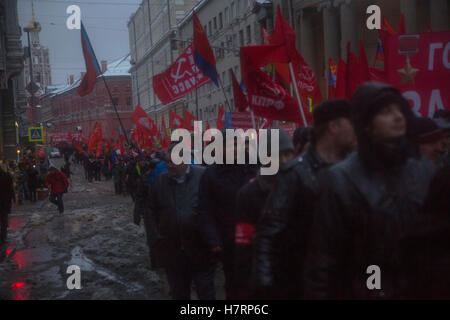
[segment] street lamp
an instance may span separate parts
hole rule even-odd
[[[27,33],[28,47],[29,64],[30,68],[30,84],[31,102],[31,121],[34,126],[34,90],[33,86],[34,82],[33,65],[31,50],[30,37],[30,32],[40,32],[41,30],[41,26],[38,21],[37,23],[35,20],[34,11],[34,7],[32,7],[32,19],[28,25],[22,29]]]

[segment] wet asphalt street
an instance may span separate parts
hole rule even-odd
[[[82,166],[72,165],[73,176],[69,192],[64,195],[65,213],[60,215],[55,205],[51,203],[47,199],[31,203],[27,201],[22,205],[14,205],[9,219],[8,243],[0,248],[0,299],[170,299],[166,278],[162,270],[151,270],[143,225],[139,227],[132,223],[132,215],[133,203],[131,198],[114,194],[112,181],[102,181],[90,183],[84,180]],[[69,276],[67,269],[69,265],[79,265],[81,272],[81,289],[68,290],[66,282]],[[223,287],[223,282],[218,275],[216,286]],[[218,290],[217,298],[223,298],[223,290]],[[53,160],[57,167],[61,166],[62,160]]]

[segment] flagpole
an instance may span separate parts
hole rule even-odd
[[[256,127],[255,118],[253,110],[251,110],[251,116],[253,128],[256,130]]]
[[[289,67],[292,79],[294,83],[293,84],[294,90],[296,94],[297,99],[301,114],[304,124],[305,127],[307,127],[307,124],[304,112],[301,101],[297,85],[297,83],[293,68],[292,63],[291,61],[289,64]]]
[[[230,112],[232,112],[231,108],[231,104],[230,104],[227,96],[224,89],[223,84],[220,78],[221,77],[217,77],[219,83],[221,87],[223,93],[225,97],[228,107]]]
[[[101,78],[102,78],[106,88],[112,104],[113,104],[114,109],[117,117],[119,121],[121,127],[126,139],[128,146],[130,146],[130,143],[128,139],[127,134],[120,117],[117,111],[116,104],[115,104],[111,93],[107,83],[103,74],[102,73]]]

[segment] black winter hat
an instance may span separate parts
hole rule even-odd
[[[325,123],[335,120],[339,118],[350,118],[350,109],[351,111],[350,105],[346,100],[342,99],[331,99],[323,102],[317,105],[313,109],[313,114],[314,126],[318,126]]]
[[[417,117],[412,120],[411,125],[411,130],[413,134],[418,138],[419,143],[427,143],[437,141],[443,137],[443,130],[439,128],[437,124],[433,119]]]

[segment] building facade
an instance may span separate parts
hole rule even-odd
[[[83,73],[76,81],[72,75],[69,84],[62,86],[50,86],[41,99],[41,104],[43,124],[46,127],[49,134],[56,133],[76,133],[81,131],[86,138],[88,138],[97,122],[102,124],[103,137],[115,140],[118,138],[121,131],[121,127],[106,87],[104,82],[99,76],[93,92],[81,98],[77,92]],[[131,67],[130,62],[130,56],[128,55],[109,64],[102,60],[102,69],[103,75],[111,93],[113,100],[117,106],[117,112],[120,117],[125,130],[131,129],[131,119],[133,111],[131,91],[131,78],[128,71]]]
[[[170,28],[161,28],[162,22],[156,23],[153,16],[159,17],[158,12],[152,12],[156,1],[144,0],[138,10],[132,17],[128,25],[130,36],[130,44],[133,66],[130,71],[132,75],[133,93],[133,103],[141,105],[156,122],[160,127],[163,116],[167,127],[169,123],[169,109],[183,117],[186,109],[199,119],[210,121],[210,125],[214,128],[217,117],[218,106],[222,105],[226,111],[234,110],[234,106],[231,85],[230,69],[233,69],[237,77],[240,78],[239,55],[239,45],[261,44],[261,25],[269,30],[273,29],[273,18],[271,2],[264,0],[230,0],[172,1],[167,2],[172,10]],[[152,77],[166,70],[184,50],[192,40],[193,35],[192,14],[194,8],[207,33],[211,46],[214,48],[219,76],[225,90],[218,88],[212,83],[205,85],[181,99],[168,105],[162,105],[153,90]],[[169,12],[165,8],[164,13]]]
[[[18,126],[25,111],[25,94],[23,84],[23,51],[21,41],[21,30],[18,23],[17,8],[17,0],[0,1],[0,160],[10,160],[18,158],[16,153],[19,142],[19,137]]]
[[[133,106],[138,104],[155,118],[162,108],[161,104],[153,91],[152,84],[153,76],[165,70],[176,58],[177,54],[172,41],[176,33],[176,26],[199,0],[142,0],[140,7],[131,17],[128,23],[131,61],[132,66],[130,70],[132,80],[133,96]]]
[[[378,38],[378,30],[369,30],[366,26],[366,21],[369,16],[366,12],[368,6],[375,5],[380,6],[382,18],[386,18],[394,28],[398,29],[401,12],[405,17],[407,33],[416,33],[427,32],[429,26],[432,31],[449,30],[450,2],[446,0],[273,0],[274,8],[279,4],[284,15],[295,28],[297,36],[297,48],[314,72],[321,89],[322,97],[327,97],[328,83],[328,61],[330,57],[337,63],[341,56],[346,61],[347,53],[347,42],[351,41],[351,50],[357,55],[359,51],[359,40],[362,39],[370,66],[375,66],[383,69],[383,63],[375,60]]]

